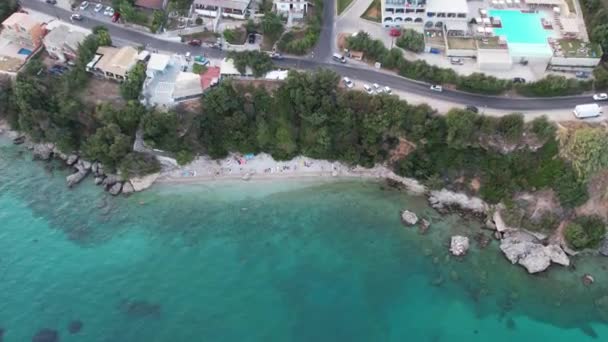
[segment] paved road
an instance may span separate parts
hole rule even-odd
[[[315,60],[320,61],[329,61],[331,58],[333,47],[332,48],[334,37],[334,22],[336,0],[325,0],[323,6],[323,23],[322,29],[317,45],[314,49]]]
[[[429,90],[428,84],[407,79],[384,71],[328,61],[327,57],[331,52],[331,44],[333,32],[333,17],[335,9],[332,1],[327,1],[324,7],[324,28],[314,60],[310,57],[304,58],[290,57],[276,63],[278,66],[308,70],[327,68],[335,71],[342,75],[383,85],[405,92],[463,105],[472,105],[482,108],[489,108],[513,111],[569,109],[579,104],[594,102],[589,96],[576,96],[545,99],[541,98],[514,98],[503,96],[488,96],[445,90],[440,93]],[[162,40],[151,35],[125,28],[121,26],[92,18],[87,17],[84,21],[74,23],[87,28],[102,25],[107,26],[112,37],[139,45],[146,45],[147,48],[180,53],[190,52],[195,55],[203,52],[210,57],[217,58],[223,57],[226,53],[218,50],[196,47],[191,47],[182,43]],[[24,7],[68,21],[72,12],[45,3],[41,0],[20,0]],[[433,105],[431,99],[429,105]]]

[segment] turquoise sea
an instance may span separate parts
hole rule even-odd
[[[41,328],[56,330],[61,341],[111,342],[132,341],[409,341],[608,341],[608,328],[594,302],[608,293],[607,259],[593,258],[575,259],[576,269],[554,269],[538,276],[528,276],[522,268],[510,265],[498,251],[496,242],[481,250],[474,242],[470,254],[461,260],[449,257],[446,245],[451,234],[462,233],[472,236],[480,231],[477,223],[454,216],[442,217],[426,206],[425,199],[388,189],[379,183],[344,181],[223,182],[200,185],[163,185],[127,198],[112,198],[93,186],[90,179],[70,191],[65,186],[66,170],[53,163],[32,162],[29,152],[4,142],[0,143],[0,328],[3,341],[29,342]],[[429,218],[433,225],[425,236],[400,224],[398,211],[407,208]],[[587,288],[579,278],[589,271],[597,281]],[[83,325],[78,333],[69,333],[69,323],[78,320]]]

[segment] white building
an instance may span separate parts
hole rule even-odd
[[[192,5],[194,12],[203,16],[216,18],[219,12],[223,18],[225,17],[244,20],[248,15],[248,8],[252,0],[194,0]]]
[[[413,23],[424,24],[428,26],[433,25],[439,22],[445,23],[450,22],[462,22],[467,23],[469,9],[468,8],[467,0],[381,0],[382,21],[383,27],[399,27],[405,24],[411,24]]]
[[[308,10],[309,2],[305,0],[273,0],[274,10],[279,14],[283,15],[289,19],[303,19],[305,15]]]

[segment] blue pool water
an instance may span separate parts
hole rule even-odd
[[[33,54],[32,53],[32,51],[28,49],[22,48],[18,51],[18,54],[30,56],[29,55]]]
[[[546,44],[549,35],[546,30],[542,27],[541,20],[542,16],[537,13],[523,13],[518,10],[489,10],[489,15],[493,17],[500,17],[502,24],[502,28],[495,28],[493,32],[497,35],[506,37],[508,43],[544,44]]]

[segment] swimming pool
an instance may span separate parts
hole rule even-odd
[[[32,51],[28,49],[22,48],[20,48],[18,52],[18,54],[24,55],[28,56],[32,54]]]
[[[494,28],[494,35],[505,37],[508,43],[511,54],[519,56],[551,55],[552,53],[547,41],[547,38],[552,36],[551,31],[545,30],[541,23],[542,14],[536,13],[523,13],[519,10],[490,10],[489,15],[493,17],[500,17],[502,24],[502,28]]]

